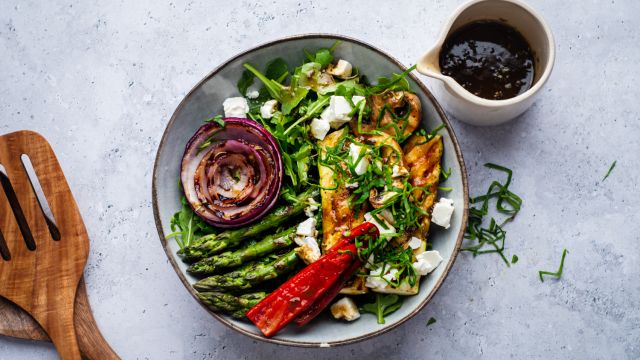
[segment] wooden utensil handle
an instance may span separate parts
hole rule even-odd
[[[84,357],[88,360],[120,360],[120,358],[110,346],[102,335],[95,321],[88,299],[84,278],[82,278],[79,284],[75,304],[75,327],[78,339],[79,346]]]
[[[56,314],[51,318],[44,313],[40,313],[35,316],[44,327],[56,348],[61,360],[82,360],[81,354],[78,345],[74,323],[74,307],[75,291],[69,291],[66,296],[63,295],[53,301],[49,303],[52,310]]]

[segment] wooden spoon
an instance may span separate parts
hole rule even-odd
[[[83,279],[81,279],[77,292],[75,303],[74,320],[80,350],[84,358],[88,360],[121,360],[118,356],[105,340],[100,332],[93,316],[87,295],[86,287]],[[19,307],[3,298],[0,298],[0,336],[5,336],[28,340],[51,341],[46,333],[30,315],[20,309]]]
[[[74,303],[79,282],[88,257],[89,241],[81,216],[58,161],[48,142],[39,134],[29,131],[18,131],[0,137],[0,164],[4,167],[5,173],[0,173],[0,180],[4,191],[0,191],[0,230],[2,234],[0,241],[0,254],[3,260],[0,264],[0,295],[13,302],[31,315],[49,335],[62,360],[81,360],[74,324]],[[23,155],[28,155],[54,219],[48,217],[38,199],[24,162]]]

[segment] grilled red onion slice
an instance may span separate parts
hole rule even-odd
[[[237,118],[225,118],[225,127],[212,123],[202,125],[188,143],[182,160],[181,173],[181,180],[185,196],[195,213],[211,225],[228,228],[241,226],[256,220],[263,216],[275,203],[278,197],[283,175],[281,155],[276,141],[269,132],[253,120]]]

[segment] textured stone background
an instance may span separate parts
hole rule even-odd
[[[539,101],[522,118],[501,127],[477,128],[454,122],[470,175],[471,192],[476,194],[486,187],[492,176],[481,165],[489,161],[511,166],[515,172],[513,189],[525,199],[520,217],[508,227],[507,255],[518,254],[520,262],[508,269],[497,256],[460,256],[445,284],[424,311],[399,329],[367,342],[335,349],[308,350],[269,345],[240,336],[213,320],[186,292],[162,252],[153,223],[150,186],[153,158],[166,122],[185,93],[216,65],[243,49],[287,35],[309,32],[336,32],[368,41],[410,64],[434,41],[444,21],[461,1],[393,1],[379,6],[367,1],[226,1],[114,1],[108,2],[0,1],[0,133],[27,128],[41,132],[53,143],[73,189],[93,241],[86,277],[95,315],[107,339],[124,359],[213,359],[298,358],[331,359],[339,357],[425,359],[447,358],[528,359],[640,359],[640,201],[638,161],[640,130],[639,81],[640,1],[576,1],[530,0],[531,4],[546,17],[556,36],[558,53],[555,70]],[[56,359],[51,345],[0,339],[0,359]],[[536,276],[539,269],[556,269],[563,247],[570,249],[563,279],[541,283]],[[614,159],[618,164],[608,180],[600,181]],[[437,323],[427,328],[428,317],[436,317]]]

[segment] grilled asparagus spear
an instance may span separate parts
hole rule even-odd
[[[294,250],[283,255],[268,263],[252,263],[235,271],[226,274],[214,275],[196,282],[193,286],[197,290],[201,292],[220,291],[236,291],[250,289],[258,284],[275,278],[281,275],[292,271],[299,261],[299,259]]]
[[[224,311],[229,313],[234,317],[239,318],[243,318],[245,313],[267,296],[267,292],[260,292],[245,294],[239,296],[218,292],[206,292],[197,294],[198,298],[212,310],[215,311]]]
[[[183,255],[184,262],[194,262],[199,260],[219,253],[228,248],[236,246],[248,237],[254,236],[278,226],[293,216],[302,213],[307,204],[307,199],[318,195],[318,190],[311,188],[297,196],[297,201],[293,204],[287,204],[276,209],[259,221],[249,226],[234,230],[230,230],[217,234],[206,235],[196,240],[196,244],[186,247],[178,252]]]
[[[262,240],[256,243],[234,251],[229,251],[199,261],[191,265],[187,271],[192,274],[197,275],[203,275],[212,274],[220,269],[225,268],[237,267],[250,260],[255,259],[278,249],[287,247],[291,245],[295,236],[296,228],[295,226],[279,233],[267,236]]]

